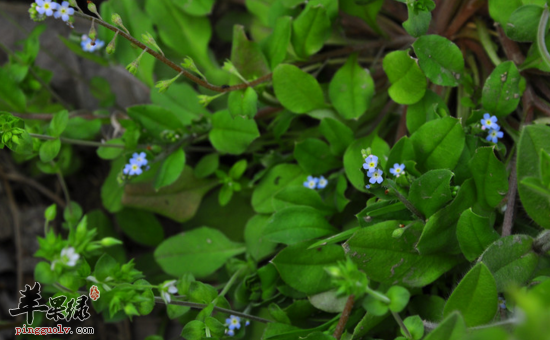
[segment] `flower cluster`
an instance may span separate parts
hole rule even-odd
[[[51,0],[36,0],[31,6],[31,11],[30,9],[31,17],[35,20],[43,20],[47,16],[53,16],[57,19],[61,18],[63,21],[68,22],[71,16],[74,15],[74,9],[69,7],[69,2],[64,1],[60,4],[56,3]],[[38,15],[35,14],[38,13]]]
[[[74,267],[80,257],[80,255],[79,254],[75,252],[75,248],[73,247],[67,247],[63,249],[62,249],[59,260],[56,260],[52,261],[51,266],[51,270],[54,270],[55,266],[56,263],[59,262],[64,264],[70,267]]]
[[[100,49],[104,46],[104,42],[98,39],[95,40],[95,42],[89,37],[87,35],[83,35],[81,39],[81,46],[83,51],[89,52],[93,52]]]
[[[483,119],[481,119],[482,129],[483,130],[488,130],[488,135],[485,140],[492,142],[492,143],[496,143],[498,142],[498,138],[502,138],[503,137],[503,133],[504,132],[500,131],[500,126],[496,123],[498,120],[496,116],[492,116],[488,113],[485,113]]]
[[[124,170],[123,168],[123,173],[130,176],[135,175],[139,175],[143,172],[142,167],[142,166],[146,166],[148,163],[145,152],[140,152],[142,153],[134,153],[132,158],[130,159],[128,164],[126,164]],[[144,169],[147,171],[148,167]]]
[[[227,328],[224,333],[228,335],[229,336],[234,336],[235,334],[235,330],[236,330],[240,329],[241,325],[241,321],[240,317],[232,315],[231,314],[229,319],[227,317],[225,325]],[[247,320],[244,325],[247,326],[251,323]]]
[[[321,189],[325,188],[328,183],[328,179],[327,181],[322,175],[318,178],[316,177],[308,176],[306,181],[302,184],[306,187],[310,189]]]
[[[378,157],[371,154],[367,155],[369,151],[362,150],[363,157],[365,162],[363,165],[363,169],[367,170],[367,175],[370,179],[369,178],[369,183],[373,184],[377,183],[379,184],[383,182],[383,170],[377,169],[378,163]],[[366,188],[369,189],[371,185],[366,185]]]

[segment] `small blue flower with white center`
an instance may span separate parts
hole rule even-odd
[[[36,6],[36,11],[40,14],[44,14],[47,16],[51,16],[55,13],[53,11],[57,9],[59,5],[51,0],[36,0],[37,8]]]
[[[499,126],[496,123],[498,120],[496,116],[492,116],[488,113],[485,113],[483,119],[481,119],[482,128],[483,130],[488,129],[495,129]]]
[[[318,189],[322,189],[325,188],[328,183],[328,182],[322,175],[318,180],[317,187]]]
[[[83,35],[81,39],[81,47],[83,51],[88,52],[93,52],[97,50],[98,50],[104,46],[104,42],[96,38],[95,45],[92,45],[93,42],[91,38],[90,39],[87,35]]]
[[[123,171],[124,174],[132,176],[133,175],[139,175],[144,171],[140,168],[142,167],[133,159],[131,159],[129,164],[126,164],[126,165]]]
[[[369,176],[370,178],[369,182],[372,184],[379,183],[379,184],[383,182],[383,176],[382,178],[383,171],[378,169],[379,170],[369,171],[367,174],[368,178]]]
[[[73,16],[74,14],[74,9],[69,7],[69,3],[67,1],[63,1],[62,4],[57,6],[57,10],[53,16],[57,19],[61,17],[63,21],[67,22],[72,14]]]
[[[308,176],[306,181],[302,184],[306,187],[311,189],[315,189],[319,180],[318,178],[310,176]]]
[[[241,325],[240,324],[240,317],[232,315],[231,314],[229,319],[228,317],[226,320],[226,325],[227,325],[229,330],[232,331],[240,329]]]
[[[132,157],[133,161],[134,159],[136,163],[141,166],[144,166],[148,164],[148,162],[146,158],[146,153],[144,152],[140,152],[142,153],[134,153]]]
[[[234,331],[232,330],[226,329],[225,331],[225,335],[226,334],[229,336],[234,336]]]
[[[504,298],[500,297],[498,297],[499,307],[502,309],[506,309],[506,300]]]
[[[487,137],[486,138],[487,141],[489,141],[493,143],[498,143],[498,138],[502,138],[503,136],[503,132],[498,130],[500,130],[500,127],[497,125],[496,129],[491,129],[489,132]]]
[[[370,172],[375,170],[377,165],[378,165],[378,157],[374,155],[370,155],[365,159],[365,163],[363,164],[363,168],[369,172]]]
[[[395,163],[393,168],[390,169],[390,173],[391,173],[397,177],[398,177],[404,173],[405,164],[401,164]]]

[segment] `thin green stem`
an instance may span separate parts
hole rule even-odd
[[[117,144],[110,144],[90,141],[86,141],[67,138],[63,137],[59,137],[60,141],[66,143],[77,145],[87,146],[94,147],[106,147],[123,149],[127,148],[123,145]],[[53,140],[58,138],[56,137],[52,137],[52,136],[30,133],[29,134],[30,136],[34,138],[45,140]]]
[[[226,293],[227,293],[235,281],[241,273],[243,271],[243,267],[235,272],[226,284],[223,289],[218,296],[219,297],[224,297]]]
[[[403,321],[398,313],[391,311],[391,313],[398,324],[405,334],[405,337],[408,339],[412,339],[412,337],[409,331],[403,322]]]
[[[58,169],[56,173],[64,194],[66,202],[67,207],[68,207],[71,214],[72,215],[73,213],[70,196],[69,191],[63,176],[60,169]],[[51,160],[51,165],[55,167],[56,167],[56,164],[52,161]]]
[[[499,58],[492,42],[487,28],[483,22],[478,18],[474,21],[476,22],[477,30],[480,41],[484,49],[491,60],[495,66],[498,66],[501,62],[500,58]]]
[[[550,67],[550,54],[547,49],[545,39],[547,23],[548,23],[549,15],[548,5],[546,3],[539,23],[537,34],[537,45],[541,58],[546,65]]]
[[[377,291],[370,288],[371,287],[366,287],[365,292],[366,290],[366,293],[372,296],[376,299],[382,302],[387,304],[391,303],[391,300],[385,295]]]
[[[411,212],[417,216],[420,220],[425,221],[425,218],[423,214],[409,201],[398,191],[396,184],[392,180],[386,179],[385,181],[385,185],[390,188],[394,190],[394,192],[397,197]]]
[[[515,318],[512,318],[498,322],[484,325],[473,327],[467,328],[470,330],[474,330],[490,328],[495,327],[512,324],[516,324],[519,323],[519,319]]]

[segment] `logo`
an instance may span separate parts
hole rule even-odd
[[[20,290],[21,297],[17,308],[9,309],[9,313],[12,317],[24,314],[26,314],[26,324],[32,324],[34,320],[34,312],[45,312],[47,320],[57,321],[62,320],[69,321],[73,319],[83,321],[90,317],[89,308],[87,304],[88,298],[85,294],[77,298],[72,298],[67,301],[67,297],[63,295],[55,297],[49,298],[49,305],[39,303],[42,298],[40,293],[41,287],[40,283],[36,282],[32,288],[26,284],[24,290]],[[96,286],[97,294],[97,298],[99,298],[99,291]]]
[[[99,299],[100,295],[100,293],[98,287],[96,285],[92,285],[90,288],[89,296],[93,301],[97,301]]]

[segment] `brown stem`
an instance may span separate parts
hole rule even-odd
[[[65,207],[65,202],[58,196],[50,190],[34,180],[18,174],[16,173],[5,173],[4,175],[7,179],[11,181],[23,183],[34,188],[41,193],[46,196],[57,204],[63,208]]]
[[[533,100],[533,104],[536,109],[543,113],[547,116],[550,116],[550,107],[547,103],[537,96],[534,96]]]
[[[43,120],[48,121],[53,120],[54,114],[42,113],[12,113],[11,114],[16,117],[24,119],[37,120]],[[77,110],[75,111],[69,112],[69,118],[78,117],[88,120],[98,119],[105,118],[109,117],[103,117],[95,115],[94,113],[88,110]]]
[[[439,2],[433,13],[433,18],[436,19],[435,26],[436,33],[442,35],[445,30],[448,26],[452,16],[457,6],[459,0],[446,0]]]
[[[395,139],[395,143],[397,143],[401,138],[407,134],[406,118],[408,106],[404,105],[402,110],[402,114],[399,123],[396,133]]]
[[[341,340],[340,339],[345,329],[346,324],[348,320],[354,305],[354,301],[355,297],[353,294],[349,296],[337,325],[335,331],[333,335],[337,340]]]
[[[518,44],[507,37],[504,32],[502,28],[498,25],[497,30],[502,47],[508,59],[513,61],[516,65],[520,65],[525,61],[525,57],[521,51]]]
[[[473,15],[485,4],[485,0],[470,0],[462,6],[459,10],[457,15],[448,27],[444,35],[449,38],[455,34],[471,17]]]

